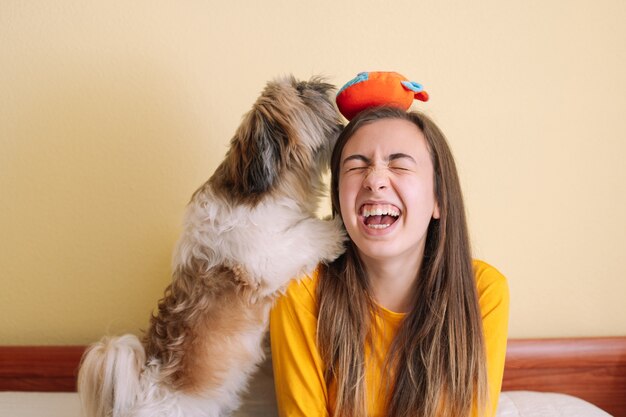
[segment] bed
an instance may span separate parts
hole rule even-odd
[[[599,338],[537,339],[519,339],[509,340],[502,392],[498,409],[498,417],[598,417],[607,416],[626,417],[626,337],[607,337]],[[75,389],[76,372],[84,347],[80,346],[0,346],[0,415],[16,417],[80,417],[80,408]],[[251,386],[252,393],[245,398],[244,405],[234,416],[239,417],[272,417],[276,416],[271,379],[271,364],[267,361],[262,366]]]

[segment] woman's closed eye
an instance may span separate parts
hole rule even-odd
[[[391,161],[388,165],[388,168],[393,171],[400,172],[414,172],[416,169],[416,164],[411,162],[410,160],[393,160],[395,161]]]
[[[401,153],[397,153],[390,156],[388,165],[391,170],[398,171],[414,171],[416,167],[416,162],[414,158],[406,154]]]
[[[356,155],[351,155],[344,159],[343,166],[344,172],[357,172],[362,171],[366,169],[371,165],[371,161],[363,155],[355,154]]]
[[[407,166],[397,165],[391,165],[388,167],[392,170],[399,171],[411,171],[414,170]]]

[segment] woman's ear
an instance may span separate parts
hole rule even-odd
[[[437,201],[435,201],[433,213],[432,217],[435,219],[439,219],[440,218],[440,214],[439,205]]]

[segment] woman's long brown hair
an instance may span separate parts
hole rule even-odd
[[[401,325],[388,353],[387,364],[392,379],[388,393],[387,417],[432,416],[458,417],[470,415],[474,406],[481,411],[486,403],[487,379],[481,315],[479,307],[461,189],[453,157],[443,134],[435,124],[423,114],[386,107],[365,110],[354,118],[340,135],[331,160],[331,196],[334,216],[340,215],[338,188],[341,154],[346,143],[360,127],[378,120],[391,118],[406,120],[415,124],[425,136],[434,168],[435,197],[440,209],[440,219],[431,219],[428,229],[424,256],[418,274],[410,310]],[[372,318],[377,308],[371,297],[368,276],[351,241],[344,255],[320,271],[320,280],[317,291],[319,311],[317,336],[321,355],[325,365],[325,376],[327,384],[336,388],[336,399],[332,407],[337,417],[362,417],[367,415],[365,377],[365,345],[372,342]]]

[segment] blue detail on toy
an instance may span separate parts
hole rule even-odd
[[[337,95],[339,95],[342,91],[355,84],[362,82],[367,81],[369,77],[369,73],[367,72],[360,72],[362,73],[358,73],[356,77],[349,81],[338,91]]]
[[[413,93],[418,93],[422,91],[423,91],[423,86],[420,84],[416,82],[410,81],[401,81],[401,83],[406,89],[415,92]]]

